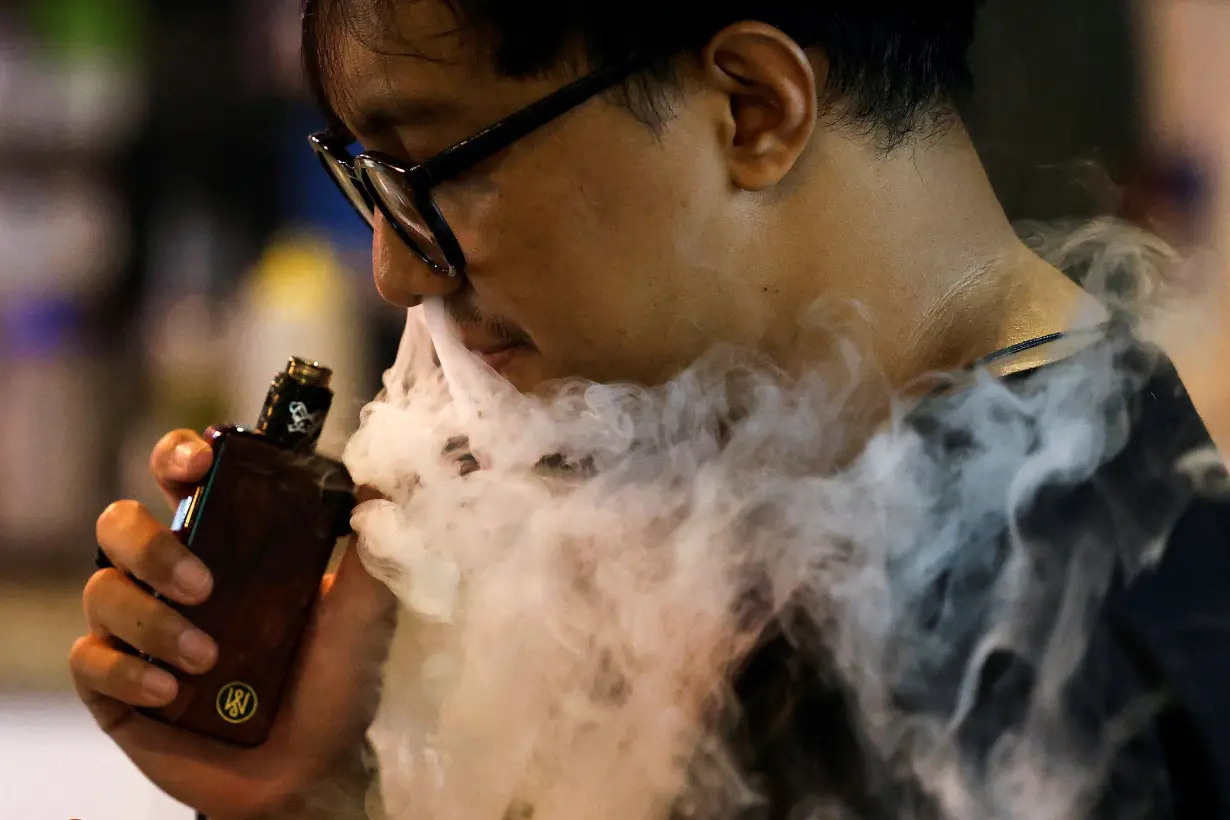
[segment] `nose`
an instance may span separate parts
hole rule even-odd
[[[444,296],[460,289],[463,277],[448,277],[435,271],[408,247],[382,213],[378,211],[373,222],[373,273],[377,290],[386,301],[402,307],[415,307],[425,297]]]

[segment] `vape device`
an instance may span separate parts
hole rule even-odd
[[[172,529],[213,574],[214,584],[210,599],[196,607],[167,602],[218,642],[216,666],[205,675],[192,675],[146,657],[176,676],[180,686],[177,698],[167,707],[141,710],[155,719],[241,746],[259,746],[269,733],[302,636],[338,539],[349,532],[349,516],[354,503],[353,484],[342,464],[314,452],[331,403],[330,371],[316,363],[292,357],[286,371],[275,376],[256,427],[250,429],[233,426],[211,428],[205,436],[213,448],[213,465],[202,482],[178,507]]]

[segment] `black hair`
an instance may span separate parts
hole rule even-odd
[[[636,112],[652,126],[660,125],[678,83],[671,58],[702,49],[722,27],[741,20],[756,20],[776,26],[805,48],[821,50],[830,64],[823,100],[844,103],[838,107],[844,120],[864,127],[890,147],[900,143],[926,120],[942,119],[973,85],[967,55],[973,36],[976,15],[982,0],[625,0],[437,0],[448,4],[460,25],[481,35],[497,73],[515,78],[537,77],[559,68],[562,59],[580,45],[591,69],[620,63],[633,55],[657,60],[640,78],[642,110]],[[328,112],[324,76],[330,67],[329,31],[340,24],[353,26],[353,17],[389,11],[391,3],[423,0],[305,0],[304,57],[312,88]]]

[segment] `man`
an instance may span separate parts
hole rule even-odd
[[[1022,245],[1004,216],[952,104],[971,82],[965,60],[978,3],[763,0],[695,4],[521,0],[317,0],[306,10],[304,52],[333,129],[313,139],[322,161],[373,227],[373,275],[384,299],[407,307],[429,298],[443,305],[460,340],[522,392],[548,390],[551,380],[577,376],[601,382],[663,383],[719,342],[762,352],[788,372],[804,372],[832,352],[801,330],[815,311],[833,313],[893,386],[904,388],[924,373],[962,368],[996,354],[999,375],[1026,372],[1071,351],[1055,338],[1077,315],[1103,319],[1098,303]],[[169,702],[174,679],[113,647],[117,638],[191,672],[209,667],[217,653],[211,641],[131,581],[126,572],[177,602],[197,603],[210,594],[209,574],[139,505],[119,501],[98,522],[99,543],[117,567],[95,574],[84,592],[91,633],[73,646],[72,667],[79,691],[101,725],[157,786],[215,819],[295,816],[317,781],[346,768],[370,719],[394,604],[388,591],[365,574],[352,548],[323,592],[298,673],[270,742],[255,750],[235,751],[143,719],[131,707]],[[206,471],[210,457],[198,436],[179,430],[158,443],[152,469],[172,502]],[[854,746],[814,758],[837,795],[868,813],[875,800],[861,788]],[[789,782],[774,782],[773,759],[808,753],[810,726],[797,723],[790,732],[799,742],[762,749],[774,817],[785,816],[795,797]],[[838,712],[827,735],[852,743]],[[746,680],[773,674],[751,664]]]

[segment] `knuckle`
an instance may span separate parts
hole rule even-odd
[[[84,609],[87,615],[93,614],[101,603],[109,597],[108,588],[112,588],[118,574],[118,569],[111,568],[95,572],[87,581],[82,596]]]
[[[90,636],[81,636],[75,640],[70,650],[68,658],[70,674],[76,681],[83,681],[86,677],[85,673],[89,651],[92,644]]]
[[[96,535],[99,542],[107,540],[110,535],[121,532],[132,527],[143,512],[143,507],[139,502],[132,500],[120,500],[112,503],[106,507],[100,515],[96,523]]]
[[[83,688],[107,694],[113,694],[120,681],[123,656],[112,650],[107,650],[98,640],[87,637],[80,638],[74,643],[69,660],[70,672],[74,682]]]
[[[116,564],[146,583],[159,583],[167,581],[174,565],[182,556],[184,549],[178,539],[151,515],[144,506],[134,501],[120,501],[110,506],[99,521],[97,534],[99,543]]]
[[[157,475],[165,471],[168,461],[178,445],[187,441],[192,441],[201,438],[195,431],[184,428],[180,428],[167,433],[156,443],[150,454],[149,464],[151,472]]]
[[[119,695],[128,689],[132,684],[135,676],[129,668],[131,659],[117,652],[112,652],[106,660],[102,663],[97,676],[97,683],[102,690],[113,695]]]

